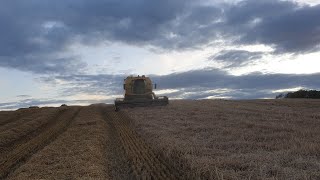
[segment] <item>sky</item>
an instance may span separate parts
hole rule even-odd
[[[171,99],[256,99],[273,98],[280,93],[302,89],[320,89],[320,0],[200,0],[196,1],[190,0],[76,0],[31,0],[27,1],[11,0],[0,2],[0,110],[33,106],[58,106],[62,104],[76,105],[85,105],[95,103],[112,103],[115,98],[123,96],[122,84],[124,78],[130,75],[149,75],[158,86],[156,94],[167,95]]]

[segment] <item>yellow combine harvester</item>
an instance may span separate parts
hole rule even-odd
[[[169,101],[167,96],[156,96],[154,92],[153,93],[153,88],[156,89],[158,85],[154,84],[153,86],[151,79],[150,78],[143,75],[144,76],[129,76],[125,79],[124,80],[123,89],[124,87],[125,93],[124,98],[117,98],[115,101],[115,108],[117,112],[121,107],[127,107],[146,106],[161,106],[166,105],[170,102]]]

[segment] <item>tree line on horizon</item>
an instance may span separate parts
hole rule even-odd
[[[295,92],[283,93],[282,93],[276,96],[276,99],[287,98],[303,98],[316,99],[320,99],[320,91],[314,90],[308,90],[302,89]]]

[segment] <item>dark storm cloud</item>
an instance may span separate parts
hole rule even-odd
[[[125,0],[121,1],[113,0],[96,0],[92,1],[80,0],[76,1],[70,0],[63,1],[35,0],[26,2],[22,1],[12,0],[13,1],[1,2],[1,17],[0,21],[3,25],[1,29],[1,44],[3,47],[0,51],[1,55],[10,55],[20,53],[28,53],[36,51],[44,51],[52,49],[60,49],[72,41],[75,36],[79,36],[87,43],[98,43],[99,40],[116,40],[136,44],[148,42],[158,38],[165,33],[163,27],[171,20],[176,18],[181,10],[183,10],[187,1],[181,0],[163,0],[159,1],[137,0]],[[43,43],[35,41],[41,39]]]
[[[0,57],[0,67],[12,68],[17,69],[23,71],[27,71],[42,74],[50,74],[55,73],[53,74],[59,73],[57,74],[73,73],[78,72],[86,67],[86,64],[82,62],[72,58],[65,59],[67,58],[53,59],[47,59],[44,57],[39,57],[33,58],[33,57],[25,59],[22,57],[13,58],[5,57]]]
[[[223,50],[213,57],[212,58],[212,59],[224,61],[239,62],[246,60],[251,60],[260,59],[262,56],[262,52],[251,52],[243,50]]]
[[[208,59],[212,61],[218,61],[226,63],[228,67],[236,67],[246,65],[251,62],[255,60],[261,59],[264,53],[262,52],[251,52],[243,50],[224,50],[217,53],[217,54],[210,57]]]
[[[25,94],[21,95],[17,95],[16,97],[21,98],[30,98],[32,96],[28,95],[23,95]]]
[[[274,90],[285,89],[300,87],[315,89],[320,89],[320,74],[301,75],[291,74],[266,74],[256,73],[240,76],[234,76],[220,70],[214,69],[203,69],[205,70],[190,71],[182,73],[177,73],[164,76],[157,76],[153,79],[160,85],[158,86],[164,89],[178,89],[180,94],[175,96],[178,97],[195,99],[198,98],[205,98],[209,96],[225,97],[239,99],[263,98],[267,97],[270,98],[275,97],[276,93],[273,93]],[[227,89],[227,92],[222,92],[218,89]],[[211,90],[218,90],[217,93]]]
[[[292,2],[275,0],[259,1],[253,1],[243,1],[226,11],[226,25],[236,27],[228,29],[231,35],[233,34],[241,36],[238,43],[251,44],[258,43],[270,45],[274,47],[278,53],[289,52],[297,53],[308,52],[319,50],[320,38],[320,21],[317,20],[320,15],[320,5],[314,6],[306,6],[300,7],[296,4]]]
[[[91,1],[81,0],[75,1],[71,0],[59,1],[40,0],[24,1],[13,0],[11,1],[0,2],[0,58],[1,62],[0,66],[39,73],[61,73],[66,72],[73,68],[76,72],[79,68],[79,61],[69,57],[56,58],[56,53],[63,52],[67,46],[76,41],[88,44],[94,45],[102,41],[120,41],[131,44],[151,44],[155,39],[159,39],[166,33],[165,29],[166,25],[170,20],[175,19],[180,11],[184,9],[184,4],[188,1],[180,0],[173,1],[169,0],[154,1],[142,0],[126,0],[122,1],[112,0],[97,0]]]
[[[0,2],[0,54],[1,66],[40,73],[60,73],[79,68],[74,58],[63,57],[58,58],[57,53],[64,52],[69,45],[75,42],[80,42],[93,45],[104,41],[113,42],[118,41],[139,46],[150,45],[165,50],[180,50],[194,48],[200,48],[204,45],[212,44],[215,40],[223,40],[228,43],[241,45],[264,44],[274,47],[277,53],[291,52],[296,53],[304,53],[318,50],[320,39],[320,22],[317,17],[320,17],[320,6],[300,6],[292,2],[276,0],[263,0],[259,1],[245,0],[235,4],[211,5],[204,5],[197,1],[183,0],[121,0],[95,0],[91,1],[83,0],[67,0],[61,1],[39,0],[24,1],[12,0]]]
[[[237,89],[251,89],[266,90],[283,89],[301,86],[309,88],[320,88],[320,74],[303,75],[299,74],[272,74],[252,73],[247,75],[237,76],[231,75],[223,71],[216,69],[205,69],[203,70],[191,71],[180,73],[176,73],[168,75],[155,77],[155,79],[158,83],[162,85],[161,87],[166,89],[177,88],[175,89],[184,88],[199,87],[203,88],[216,89],[222,88]]]

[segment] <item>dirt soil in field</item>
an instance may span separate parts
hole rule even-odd
[[[13,111],[0,111],[0,179],[320,179],[320,101],[312,100],[263,100],[241,101],[209,100],[194,101],[190,100],[177,100],[164,107],[143,107],[131,109],[124,109],[116,113],[112,105],[99,104],[87,106],[68,106],[56,108],[26,108]]]
[[[133,120],[135,129],[141,137],[155,149],[161,149],[165,156],[171,157],[175,161],[182,161],[198,173],[208,175],[213,179],[320,179],[320,100],[289,100],[247,100],[240,101],[218,100],[183,100],[171,101],[169,106],[163,107],[138,108],[125,110]]]

